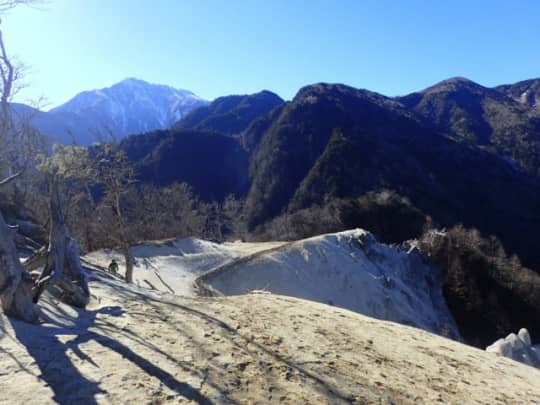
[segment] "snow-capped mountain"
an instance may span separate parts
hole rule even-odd
[[[105,89],[82,92],[66,103],[50,111],[57,112],[71,113],[81,116],[89,117],[103,125],[108,125],[117,133],[124,135],[169,127],[184,116],[194,108],[208,103],[188,90],[175,89],[169,86],[152,84],[134,78],[130,78]]]
[[[176,89],[170,86],[154,84],[132,78],[128,78],[110,87],[102,89],[82,92],[67,102],[47,112],[41,112],[34,117],[33,124],[44,133],[56,141],[69,142],[74,138],[77,143],[87,145],[99,140],[99,136],[107,138],[111,134],[118,138],[133,134],[168,128],[195,108],[206,105],[209,103],[188,90]]]

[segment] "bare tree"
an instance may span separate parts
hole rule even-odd
[[[62,297],[72,304],[84,307],[88,301],[89,294],[86,276],[81,267],[76,242],[69,237],[64,220],[56,173],[53,174],[51,184],[50,210],[51,218],[51,236],[49,246],[46,252],[29,261],[28,266],[36,265],[44,257],[45,269],[40,276],[33,279],[20,263],[14,241],[14,230],[9,228],[0,212],[0,300],[4,312],[27,321],[37,321],[39,312],[36,304],[44,288],[53,284],[58,287]],[[10,58],[6,48],[2,30],[0,29],[0,164],[4,179],[0,181],[0,188],[14,183],[31,164],[36,162],[36,148],[38,144],[39,133],[32,128],[30,120],[16,115],[10,103],[12,97],[18,89],[23,70],[22,66],[14,63]],[[20,4],[35,4],[37,1],[23,0],[0,0],[0,14]]]
[[[55,144],[53,148],[54,153],[49,159],[48,165],[54,167],[60,177],[62,189],[61,192],[65,206],[63,211],[70,228],[78,238],[79,241],[84,241],[87,248],[90,244],[93,225],[95,223],[92,214],[98,207],[91,189],[96,183],[96,169],[94,160],[90,158],[89,152],[88,148],[75,145],[65,145]],[[52,167],[45,168],[41,167],[51,173]]]
[[[42,249],[25,263],[25,267],[30,270],[43,266],[45,267],[37,281],[32,300],[37,303],[42,293],[46,288],[57,295],[66,303],[80,307],[85,307],[90,299],[87,276],[80,263],[79,252],[77,243],[70,235],[65,218],[63,196],[70,196],[70,184],[80,176],[79,172],[84,170],[85,154],[85,149],[78,149],[74,147],[65,147],[57,146],[55,154],[45,159],[40,166],[41,171],[45,173],[49,188],[49,219],[50,227],[48,247]],[[61,191],[61,183],[64,183],[64,189]]]
[[[207,204],[201,203],[187,183],[174,183],[168,186],[162,187],[149,184],[141,184],[137,189],[130,192],[129,199],[130,203],[128,214],[128,232],[132,240],[156,239],[174,237],[183,237],[195,235],[200,236],[204,235],[208,227],[207,215],[208,213]]]
[[[125,280],[129,283],[133,283],[133,268],[134,262],[129,248],[130,244],[127,231],[126,217],[124,213],[122,201],[123,196],[127,193],[131,186],[136,182],[134,168],[129,162],[123,150],[121,150],[116,142],[101,144],[96,155],[97,167],[97,183],[103,187],[105,205],[111,209],[115,224],[115,235],[119,243],[124,256],[126,269],[125,274]]]
[[[20,263],[16,249],[13,236],[14,230],[7,225],[1,213],[0,214],[0,302],[4,313],[32,322],[36,321],[38,316],[38,310],[32,301],[32,291],[33,285],[31,277],[25,270]]]
[[[20,5],[34,5],[42,2],[43,1],[35,0],[0,0],[0,15],[1,15],[10,10]]]
[[[33,283],[30,274],[26,272],[20,263],[14,241],[14,232],[6,223],[0,212],[0,301],[2,308],[5,313],[31,322],[36,321],[39,313],[32,300]],[[20,176],[20,172],[12,173],[10,168],[16,165],[9,157],[9,138],[13,136],[15,127],[10,104],[9,103],[14,92],[21,71],[11,60],[6,49],[2,30],[0,29],[0,157],[1,176],[6,178],[0,181],[0,188],[5,187]],[[0,1],[0,14],[22,3],[28,3],[28,1],[14,0],[10,1]]]

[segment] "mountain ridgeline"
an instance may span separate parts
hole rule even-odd
[[[248,176],[249,158],[248,148],[243,147],[243,134],[247,133],[250,125],[285,102],[272,92],[264,91],[253,95],[220,97],[207,106],[194,110],[176,124],[173,129],[129,137],[123,140],[121,144],[127,155],[135,164],[140,177],[143,181],[165,186],[174,182],[187,182],[199,196],[206,200],[223,200],[227,195],[244,196],[249,188],[249,180]]]
[[[245,199],[245,217],[250,230],[255,230],[279,216],[315,206],[323,206],[336,199],[355,199],[381,189],[394,191],[439,226],[451,226],[458,223],[477,228],[486,235],[497,235],[511,254],[516,252],[525,263],[539,270],[540,256],[537,252],[535,235],[540,224],[540,181],[538,176],[540,165],[540,132],[539,79],[489,89],[463,78],[453,78],[409,96],[392,98],[338,84],[316,84],[302,88],[291,102],[283,102],[278,96],[266,91],[250,96],[221,97],[207,106],[194,110],[168,130],[128,138],[122,144],[129,156],[137,165],[141,180],[161,184],[186,180],[202,198],[223,198],[230,193]]]
[[[195,129],[219,132],[228,135],[234,135],[242,132],[257,118],[268,113],[284,102],[280,97],[275,94],[268,91],[264,91],[251,95],[237,95],[222,97],[217,99],[209,105],[193,110],[174,126],[178,129]]]
[[[398,99],[404,106],[413,112],[423,125],[442,131],[459,141],[482,146],[514,162],[521,167],[534,174],[540,175],[540,80],[531,80],[511,85],[490,89],[463,78],[454,78],[442,82],[421,92],[412,94]]]
[[[70,143],[75,142],[81,145],[89,145],[95,142],[106,140],[112,135],[117,139],[133,134],[168,128],[195,108],[207,105],[209,103],[187,90],[176,89],[169,86],[153,84],[138,79],[128,78],[108,88],[83,92],[78,94],[67,102],[47,112],[32,109],[23,105],[16,106],[19,111],[25,111],[25,117],[29,117],[31,123],[45,135],[49,137],[51,142]]]

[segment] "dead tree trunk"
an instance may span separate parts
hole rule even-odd
[[[125,273],[125,281],[128,283],[133,283],[133,258],[129,249],[129,243],[123,216],[122,214],[120,202],[120,191],[118,191],[115,196],[113,210],[113,214],[116,219],[120,234],[121,244],[121,249],[125,259],[125,264],[126,268]]]
[[[39,311],[32,301],[32,289],[33,285],[31,276],[24,269],[20,263],[14,240],[13,230],[6,223],[0,212],[0,305],[4,313],[33,323],[38,320]],[[9,102],[14,90],[14,85],[20,77],[20,68],[13,64],[7,53],[3,38],[2,30],[0,28],[0,170],[6,170],[9,174],[13,165],[10,149],[13,143],[11,138],[16,138],[16,130],[14,130]],[[32,0],[11,0],[7,1],[0,1],[0,15],[18,4],[28,3]],[[0,187],[9,183],[19,175],[16,174],[0,181]],[[15,153],[15,159],[20,158],[20,154]]]
[[[25,270],[20,263],[14,242],[13,235],[13,231],[5,222],[0,212],[0,300],[1,306],[5,314],[30,322],[34,322],[38,320],[39,311],[32,301],[32,289],[33,285],[31,277]]]
[[[50,212],[51,224],[48,249],[39,252],[27,261],[27,269],[31,270],[44,264],[44,269],[37,281],[32,300],[37,303],[45,288],[68,304],[83,308],[88,304],[90,296],[88,285],[88,277],[81,265],[77,242],[69,234],[63,213],[57,179],[53,178],[50,182],[51,193],[50,200]]]
[[[126,265],[125,277],[125,281],[128,283],[133,283],[133,259],[131,254],[129,250],[129,246],[126,242],[122,242],[122,252],[124,256]]]

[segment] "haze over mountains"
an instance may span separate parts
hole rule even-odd
[[[119,139],[131,134],[147,132],[153,130],[169,128],[193,109],[206,105],[209,103],[187,90],[177,89],[169,86],[153,84],[137,79],[128,78],[108,88],[82,92],[67,102],[47,112],[34,112],[35,116],[32,121],[37,128],[54,140],[64,143],[69,143],[74,140],[80,145],[88,145],[99,140],[99,136],[106,138],[112,134]]]

